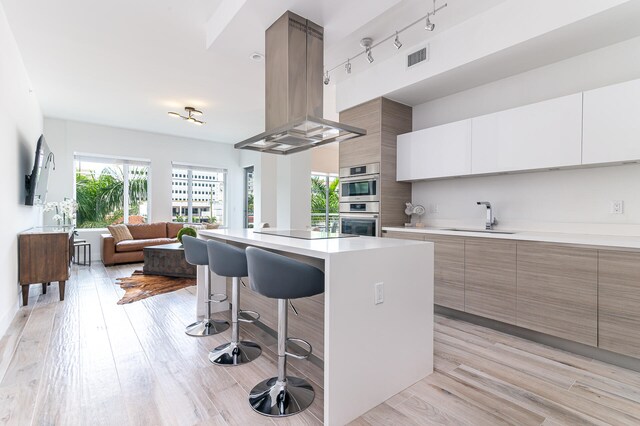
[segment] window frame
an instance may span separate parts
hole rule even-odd
[[[186,177],[176,176],[178,178],[187,180],[186,189],[185,189],[187,197],[187,223],[193,223],[193,197],[194,179],[193,173],[199,171],[213,173],[223,173],[223,182],[222,189],[224,194],[223,209],[223,215],[224,227],[228,226],[229,216],[228,212],[229,206],[227,191],[229,174],[228,169],[221,167],[211,166],[198,164],[178,162],[171,162],[171,185],[173,190],[174,169],[181,169],[187,171]],[[172,196],[171,205],[173,210],[173,197]],[[171,215],[173,222],[173,211]]]

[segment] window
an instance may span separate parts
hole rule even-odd
[[[254,228],[254,166],[244,168],[245,176],[244,181],[245,185],[244,198],[244,228]]]
[[[122,159],[80,154],[74,155],[76,199],[78,203],[78,209],[76,223],[77,228],[102,228],[112,224],[125,223],[144,223],[150,220],[150,198],[148,192],[148,185],[150,173],[150,161]]]
[[[172,220],[176,222],[204,222],[224,224],[226,219],[226,170],[181,164],[173,162],[172,175]]]
[[[335,175],[314,173],[311,177],[311,226],[327,232],[338,232],[339,228],[339,178]]]

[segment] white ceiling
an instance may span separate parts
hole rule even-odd
[[[291,10],[325,27],[325,65],[330,68],[358,51],[360,37],[371,36],[376,40],[424,15],[433,3],[425,0],[250,0],[113,0],[100,2],[83,0],[1,0],[45,116],[75,120],[221,142],[234,143],[264,130],[264,63],[249,60],[251,52],[263,52],[265,29],[286,10]],[[437,31],[460,22],[504,0],[449,0],[449,6],[436,16]],[[168,117],[167,110],[179,111],[187,105],[202,109],[207,125],[200,127]],[[402,41],[408,46],[427,37],[420,24],[403,34]],[[390,43],[374,52],[378,60],[396,53]],[[354,73],[364,64],[354,64]],[[207,32],[215,37],[207,42]]]

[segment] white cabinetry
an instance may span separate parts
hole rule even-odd
[[[640,160],[640,79],[584,92],[584,120],[583,153],[582,164],[592,164]]]
[[[471,119],[434,127],[405,134],[398,136],[397,149],[397,181],[406,181],[447,177],[454,176],[467,175],[471,173]]]
[[[479,174],[572,166],[581,164],[582,98],[582,93],[572,95],[483,116],[472,119],[472,174]]]

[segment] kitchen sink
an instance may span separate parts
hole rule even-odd
[[[464,232],[488,233],[495,234],[515,234],[515,232],[503,231],[495,230],[477,229],[473,229],[451,228],[446,228],[441,230],[443,230],[443,231]]]

